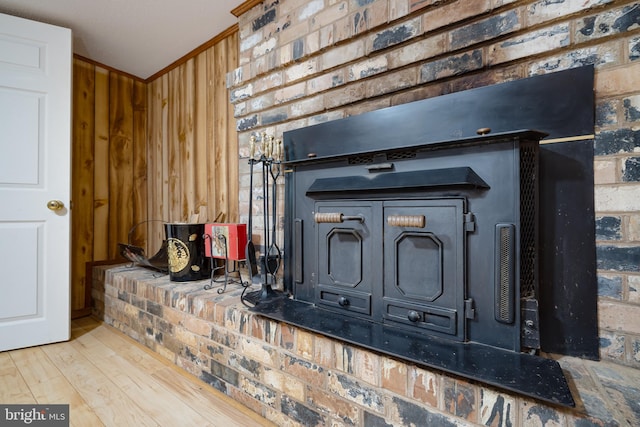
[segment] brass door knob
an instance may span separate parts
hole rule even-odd
[[[64,208],[64,204],[62,201],[56,200],[50,200],[47,204],[47,208],[53,211],[58,211],[63,209]]]

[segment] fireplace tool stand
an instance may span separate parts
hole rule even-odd
[[[264,240],[263,253],[257,258],[257,269],[255,265],[248,265],[252,277],[251,284],[261,284],[261,289],[257,291],[246,293],[246,287],[241,297],[242,302],[257,305],[261,302],[268,301],[284,296],[282,292],[273,290],[272,285],[276,283],[278,271],[281,263],[282,255],[277,243],[276,223],[277,215],[277,180],[281,173],[282,141],[262,133],[261,147],[263,152],[258,159],[254,159],[256,139],[253,135],[250,140],[250,155],[249,162],[253,173],[253,164],[262,163],[262,175]],[[251,259],[255,260],[255,252],[247,255],[247,263],[251,264]],[[251,242],[252,228],[250,224],[248,232],[249,237],[247,242]],[[247,252],[254,251],[253,246],[247,243]],[[250,199],[251,201],[253,188],[250,188]],[[252,214],[250,201],[250,223]],[[257,270],[257,274],[251,273]]]

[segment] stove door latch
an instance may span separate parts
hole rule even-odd
[[[470,299],[465,299],[464,304],[464,310],[465,318],[471,320],[475,319],[475,311],[474,302],[472,298],[468,298]]]

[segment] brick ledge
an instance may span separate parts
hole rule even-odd
[[[274,422],[295,421],[302,425],[318,419],[346,418],[346,414],[323,412],[324,406],[311,398],[296,400],[293,392],[286,393],[262,378],[263,372],[281,369],[284,375],[291,375],[284,361],[297,365],[308,364],[311,377],[302,389],[302,395],[313,393],[319,370],[332,377],[354,376],[353,380],[360,388],[382,396],[381,408],[366,402],[354,402],[347,390],[341,390],[338,383],[331,386],[333,397],[354,407],[351,414],[354,425],[364,425],[374,420],[393,421],[394,416],[405,422],[412,416],[421,421],[429,420],[446,425],[486,425],[498,402],[513,406],[501,415],[502,425],[555,425],[572,427],[640,425],[640,370],[603,361],[598,362],[563,356],[551,356],[559,362],[569,383],[576,405],[575,409],[558,408],[529,399],[487,389],[480,384],[468,383],[438,372],[429,373],[439,378],[439,396],[432,402],[415,392],[402,395],[396,390],[385,390],[381,384],[368,384],[355,372],[342,372],[336,361],[325,367],[319,366],[321,357],[304,346],[305,340],[313,338],[295,328],[262,319],[240,303],[241,288],[230,287],[227,293],[220,295],[214,290],[204,291],[206,281],[181,283],[169,281],[168,277],[139,267],[118,266],[114,267],[96,267],[93,286],[94,314],[138,341]],[[221,363],[231,353],[246,360]],[[206,355],[201,341],[214,348]],[[500,398],[491,400],[492,393],[498,393]],[[222,357],[213,350],[229,353]],[[416,372],[408,364],[405,371]],[[258,350],[255,354],[249,354],[248,349]],[[250,366],[261,366],[252,372]],[[321,407],[306,408],[315,403]],[[465,410],[464,402],[471,405]],[[327,338],[317,338],[324,343]]]

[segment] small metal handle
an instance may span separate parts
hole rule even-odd
[[[63,209],[64,208],[64,204],[62,201],[56,200],[49,200],[47,204],[47,208],[53,211],[58,211]]]
[[[358,221],[362,223],[364,222],[364,215],[345,215],[341,213],[333,213],[315,213],[314,217],[315,223],[341,223],[345,221]]]
[[[421,320],[421,316],[420,315],[417,311],[412,310],[408,312],[408,319],[412,322],[416,322]]]
[[[391,215],[387,217],[387,223],[389,226],[402,227],[406,227],[425,228],[426,224],[426,219],[424,215]]]
[[[342,307],[345,307],[349,305],[349,301],[347,297],[343,296],[340,296],[338,300],[338,304]]]
[[[364,167],[370,172],[377,172],[386,170],[390,170],[394,169],[394,164],[392,163],[382,163],[378,164],[372,165]]]

